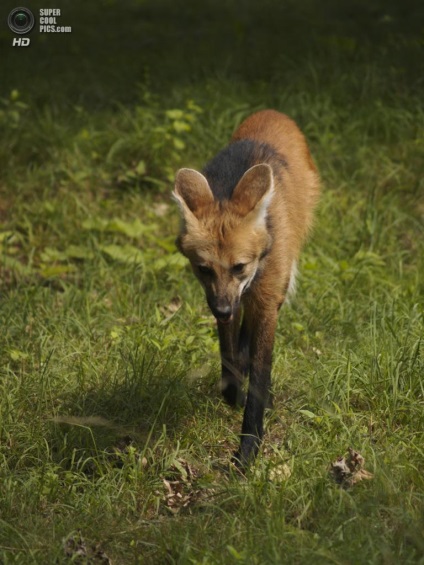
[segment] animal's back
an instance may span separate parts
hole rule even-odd
[[[319,176],[304,136],[294,121],[284,114],[274,110],[262,110],[248,117],[233,134],[232,143],[238,143],[242,140],[250,140],[260,143],[264,143],[273,148],[286,166],[282,176],[282,182],[276,184],[276,196],[274,206],[270,206],[270,214],[278,217],[282,205],[292,231],[295,236],[292,244],[299,248],[307,233],[313,218],[313,211],[319,196]]]
[[[316,168],[313,162],[305,139],[302,133],[294,121],[284,114],[274,110],[262,110],[248,117],[239,127],[235,132],[232,137],[233,142],[245,139],[255,140],[260,143],[266,143],[275,149],[279,155],[287,161],[292,168],[304,168],[305,166],[316,173]]]

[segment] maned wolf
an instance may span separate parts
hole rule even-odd
[[[319,177],[303,135],[294,122],[285,115],[273,110],[263,110],[248,117],[235,132],[229,145],[221,151],[207,164],[202,173],[185,167],[177,172],[173,196],[181,209],[182,227],[177,242],[178,248],[190,261],[195,274],[204,288],[208,304],[217,321],[222,365],[222,392],[229,405],[245,405],[240,448],[235,455],[235,463],[244,468],[256,455],[263,435],[264,408],[269,404],[272,354],[278,311],[288,295],[294,288],[299,252],[312,222],[314,208],[319,197]],[[246,403],[242,390],[243,377],[249,373],[249,385]]]

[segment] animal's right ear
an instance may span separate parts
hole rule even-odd
[[[184,168],[177,171],[174,192],[171,194],[178,204],[184,219],[188,221],[198,218],[199,211],[205,206],[213,202],[213,195],[206,178],[199,172],[192,169]]]

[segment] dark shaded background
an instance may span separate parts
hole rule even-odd
[[[72,26],[71,34],[40,34],[37,27],[30,33],[31,43],[30,48],[12,48],[13,35],[6,23],[8,12],[18,4],[8,0],[0,7],[0,17],[3,23],[0,27],[0,96],[5,97],[15,88],[41,105],[46,102],[62,105],[79,103],[94,108],[108,105],[115,102],[130,103],[138,97],[138,86],[147,84],[153,91],[165,94],[178,86],[186,86],[214,78],[230,78],[236,82],[275,82],[281,89],[292,71],[301,72],[302,67],[312,67],[323,82],[348,74],[351,69],[376,63],[394,79],[388,83],[388,90],[419,91],[423,85],[424,67],[423,63],[424,7],[422,0],[357,0],[350,2],[331,0],[278,1],[226,0],[189,0],[174,2],[167,0],[100,1],[91,3],[79,0],[38,0],[25,3],[35,14],[38,22],[38,8],[61,8],[62,14],[57,23]]]

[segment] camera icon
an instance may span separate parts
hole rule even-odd
[[[33,13],[28,9],[23,7],[19,7],[14,9],[9,13],[8,20],[8,25],[11,30],[12,31],[17,34],[26,34],[30,32],[33,28],[35,24],[35,19]]]

